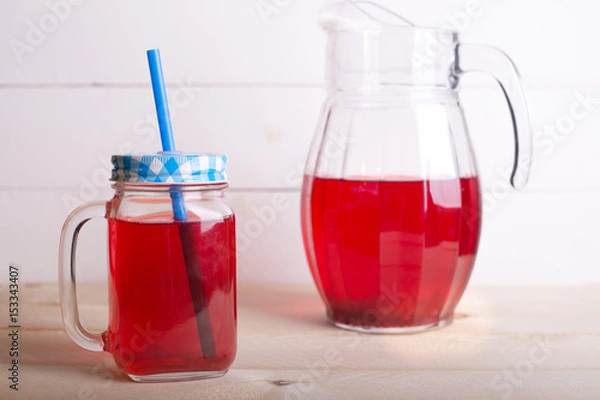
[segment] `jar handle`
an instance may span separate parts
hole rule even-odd
[[[510,58],[502,51],[492,46],[473,44],[459,44],[456,48],[456,57],[455,72],[457,76],[470,72],[483,72],[492,76],[500,85],[507,100],[513,123],[515,146],[515,155],[513,168],[511,176],[511,184],[516,190],[524,187],[529,177],[532,159],[532,134],[526,98],[518,70]]]
[[[63,225],[61,232],[59,250],[59,277],[60,303],[63,322],[67,332],[74,342],[85,349],[98,352],[104,350],[102,335],[91,332],[84,328],[79,318],[76,289],[76,250],[79,233],[84,224],[94,218],[105,217],[106,209],[106,202],[90,202],[79,207],[70,214]]]

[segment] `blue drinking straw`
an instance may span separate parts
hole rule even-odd
[[[163,152],[176,152],[175,146],[166,89],[163,73],[160,53],[160,49],[151,49],[147,51],[147,57],[149,66],[153,92],[162,146]],[[183,222],[187,220],[187,215],[183,197],[180,192],[172,192],[171,195],[174,220]]]
[[[208,300],[204,287],[201,264],[197,243],[194,236],[194,227],[189,224],[178,224],[179,235],[193,304],[196,322],[202,353],[205,358],[212,358],[216,356],[216,345],[208,307]],[[158,49],[147,50],[147,54],[162,145],[163,152],[175,152],[174,138],[170,116],[160,54]],[[182,222],[188,221],[183,195],[179,190],[171,191],[172,207],[175,221]]]

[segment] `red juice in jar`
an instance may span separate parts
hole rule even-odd
[[[417,330],[443,325],[451,321],[453,311],[465,288],[473,266],[479,238],[481,218],[480,202],[477,178],[400,181],[385,181],[351,180],[305,177],[305,187],[312,189],[303,198],[303,234],[306,243],[312,243],[306,250],[313,277],[326,304],[328,317],[335,325],[370,330],[397,328],[405,331],[413,326]]]
[[[105,344],[121,368],[130,376],[146,376],[156,374],[201,371],[222,371],[227,369],[233,361],[236,351],[236,275],[235,220],[231,214],[218,221],[201,221],[190,214],[187,222],[158,223],[109,219],[109,253],[110,265],[109,288],[109,304],[111,308],[109,327],[105,335]],[[201,276],[199,284],[203,286],[214,339],[214,354],[207,356],[202,349],[179,230],[181,225],[188,225],[187,230],[192,232],[200,262]]]

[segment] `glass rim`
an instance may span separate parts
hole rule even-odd
[[[415,33],[420,32],[424,33],[428,32],[434,34],[443,34],[452,36],[456,42],[460,33],[456,30],[442,27],[416,26],[405,26],[389,24],[385,24],[377,27],[362,27],[358,26],[354,27],[330,28],[325,28],[325,30],[328,34],[337,33],[352,33],[395,32],[411,33],[411,31]]]
[[[202,182],[191,182],[173,183],[151,182],[129,182],[117,181],[112,183],[111,187],[114,189],[120,189],[138,191],[146,191],[159,190],[163,191],[167,190],[172,191],[187,191],[200,190],[204,191],[217,190],[223,190],[229,187],[228,181]]]

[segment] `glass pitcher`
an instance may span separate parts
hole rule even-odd
[[[471,71],[485,71],[498,81],[507,99],[513,122],[515,141],[515,158],[511,181],[514,188],[521,188],[527,182],[531,158],[531,133],[526,101],[518,73],[512,61],[503,53],[493,47],[459,43],[457,32],[410,26],[397,18],[394,24],[373,18],[365,9],[365,2],[337,2],[323,11],[321,22],[328,34],[327,55],[327,73],[328,93],[308,157],[302,191],[302,228],[306,254],[315,283],[326,306],[328,319],[338,327],[371,333],[404,333],[422,331],[451,324],[454,310],[467,284],[476,258],[481,222],[480,188],[476,164],[456,89],[461,75]]]

